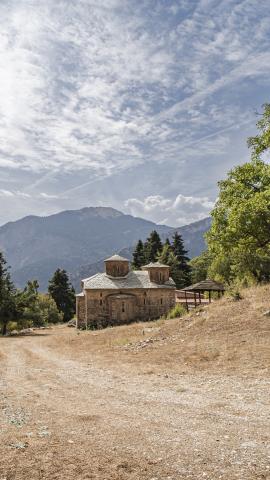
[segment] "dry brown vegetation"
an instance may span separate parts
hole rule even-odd
[[[79,332],[64,326],[56,327],[28,337],[0,338],[0,479],[12,480],[61,479],[83,480],[90,479],[153,479],[160,480],[197,479],[250,480],[270,478],[269,455],[269,317],[262,314],[270,308],[270,287],[266,286],[244,290],[242,301],[234,302],[225,298],[180,319],[135,324],[98,331]]]

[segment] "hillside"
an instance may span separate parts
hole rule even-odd
[[[270,310],[270,285],[250,288],[242,290],[243,299],[237,302],[225,297],[204,307],[198,308],[180,319],[141,323],[101,330],[88,335],[83,333],[73,341],[73,345],[65,345],[65,350],[68,356],[76,351],[76,357],[83,359],[87,352],[101,353],[102,357],[108,353],[113,362],[134,362],[136,357],[136,368],[144,367],[145,363],[156,371],[160,369],[166,371],[171,369],[175,371],[206,370],[244,371],[252,373],[253,369],[265,369],[270,366],[270,316],[264,316],[263,313]],[[54,348],[61,348],[61,342],[58,338]],[[145,344],[146,339],[152,339],[149,343]],[[66,343],[63,336],[62,347]]]
[[[8,263],[12,269],[12,277],[17,287],[23,287],[28,279],[38,279],[42,291],[47,289],[48,280],[57,268],[65,268],[72,276],[77,286],[80,279],[100,269],[100,263],[96,267],[92,265],[116,252],[127,248],[126,253],[132,252],[133,246],[139,238],[145,239],[154,228],[163,236],[169,235],[174,229],[139,218],[124,214],[114,209],[106,207],[90,207],[79,210],[65,211],[46,217],[29,216],[17,221],[8,223],[0,227],[0,250],[3,251]],[[209,218],[186,227],[182,227],[186,243],[192,254],[199,254],[203,247],[203,234],[209,223]]]
[[[79,210],[65,211],[46,217],[29,216],[15,222],[9,222],[0,228],[0,250],[3,250],[8,262],[12,269],[12,276],[17,286],[24,286],[27,280],[35,278],[39,281],[41,289],[46,289],[48,280],[57,267],[64,268],[71,272],[76,271],[81,265],[95,262],[99,259],[110,255],[114,252],[134,243],[140,236],[144,238],[155,228],[161,233],[169,231],[170,227],[155,224],[149,221],[124,214],[114,209],[105,207],[90,207]]]
[[[176,231],[182,235],[184,241],[185,247],[188,251],[188,255],[192,258],[200,254],[205,248],[205,244],[204,235],[210,227],[211,223],[211,218],[207,218],[182,227],[178,227],[177,229],[173,228],[165,232],[159,232],[164,242],[167,236],[170,240]],[[77,291],[79,291],[81,279],[86,278],[99,272],[104,272],[104,257],[97,262],[90,264],[83,264],[71,277],[73,284]],[[120,255],[132,260],[134,245],[124,248],[119,251]],[[158,230],[159,226],[154,227]],[[137,237],[143,239],[143,237]]]
[[[206,480],[269,480],[269,385],[270,341],[269,318],[262,313],[269,309],[270,285],[243,291],[244,300],[234,302],[225,298],[180,319],[135,324],[98,331],[78,332],[65,326],[54,327],[27,337],[0,338],[0,422],[1,426],[0,459],[0,478],[28,480],[31,470],[31,479],[80,480],[91,478],[98,480],[147,480],[151,479],[192,480],[202,478]]]

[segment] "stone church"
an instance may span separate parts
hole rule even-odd
[[[107,326],[123,324],[135,321],[145,321],[158,318],[162,315],[167,313],[175,304],[175,283],[169,275],[169,267],[158,262],[145,265],[142,270],[136,271],[130,270],[128,260],[118,255],[114,255],[105,261],[105,273],[99,273],[86,279],[82,280],[82,292],[76,296],[76,306],[77,328],[103,328]]]

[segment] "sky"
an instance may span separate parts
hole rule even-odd
[[[262,111],[262,104],[270,101],[270,0],[0,0],[0,225],[31,214],[48,215],[62,210],[96,206],[109,206],[130,214],[173,226],[180,226],[208,216],[218,195],[217,182],[226,176],[229,169],[248,160],[250,156],[246,143],[247,136],[256,134],[257,113]]]

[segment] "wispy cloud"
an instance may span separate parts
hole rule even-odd
[[[166,198],[160,195],[150,196],[143,199],[131,198],[126,201],[125,206],[127,211],[134,215],[143,217],[161,224],[166,224],[174,226],[181,226],[206,217],[214,206],[214,202],[210,201],[207,197],[199,197],[185,196],[180,194],[173,198]]]
[[[56,1],[52,0],[3,0],[0,4],[0,169],[4,172],[29,173],[29,182],[18,186],[17,191],[45,201],[55,200],[55,206],[71,194],[89,190],[97,182],[145,168],[140,182],[146,192],[150,169],[155,169],[157,178],[164,170],[164,165],[182,181],[182,166],[192,162],[192,169],[207,163],[209,171],[209,182],[218,160],[235,153],[232,142],[233,135],[243,138],[242,130],[255,123],[254,110],[266,97],[270,74],[270,15],[268,2],[249,0],[171,0],[164,2],[153,0],[98,0]],[[0,180],[1,191],[11,191],[15,199],[20,197],[2,176]],[[152,184],[143,198],[147,198],[157,194]],[[60,179],[69,174],[67,185]],[[199,193],[192,191],[191,196],[201,198]],[[126,192],[126,198],[139,194]],[[175,196],[175,190],[170,195],[166,193],[164,198]],[[99,203],[104,196],[103,192],[100,198],[94,197]],[[119,203],[117,188],[114,196]],[[40,194],[40,189],[48,193]]]
[[[146,1],[134,13],[135,3],[131,1],[96,2],[81,0],[75,3],[66,1],[56,3],[51,0],[22,1],[4,1],[0,6],[1,26],[0,68],[1,72],[0,125],[0,165],[47,172],[51,169],[71,170],[88,168],[98,175],[111,175],[118,170],[129,168],[155,156],[158,150],[176,156],[176,144],[179,150],[186,137],[194,138],[203,128],[206,132],[220,108],[219,126],[227,127],[232,111],[238,120],[240,110],[231,106],[229,114],[223,106],[217,107],[213,97],[205,106],[204,101],[220,90],[249,77],[270,75],[270,56],[267,42],[269,33],[266,20],[267,10],[264,2],[255,5],[253,1],[189,2],[180,2],[168,2],[168,9],[157,2]],[[158,29],[153,23],[158,19]],[[255,35],[250,36],[251,27]]]

